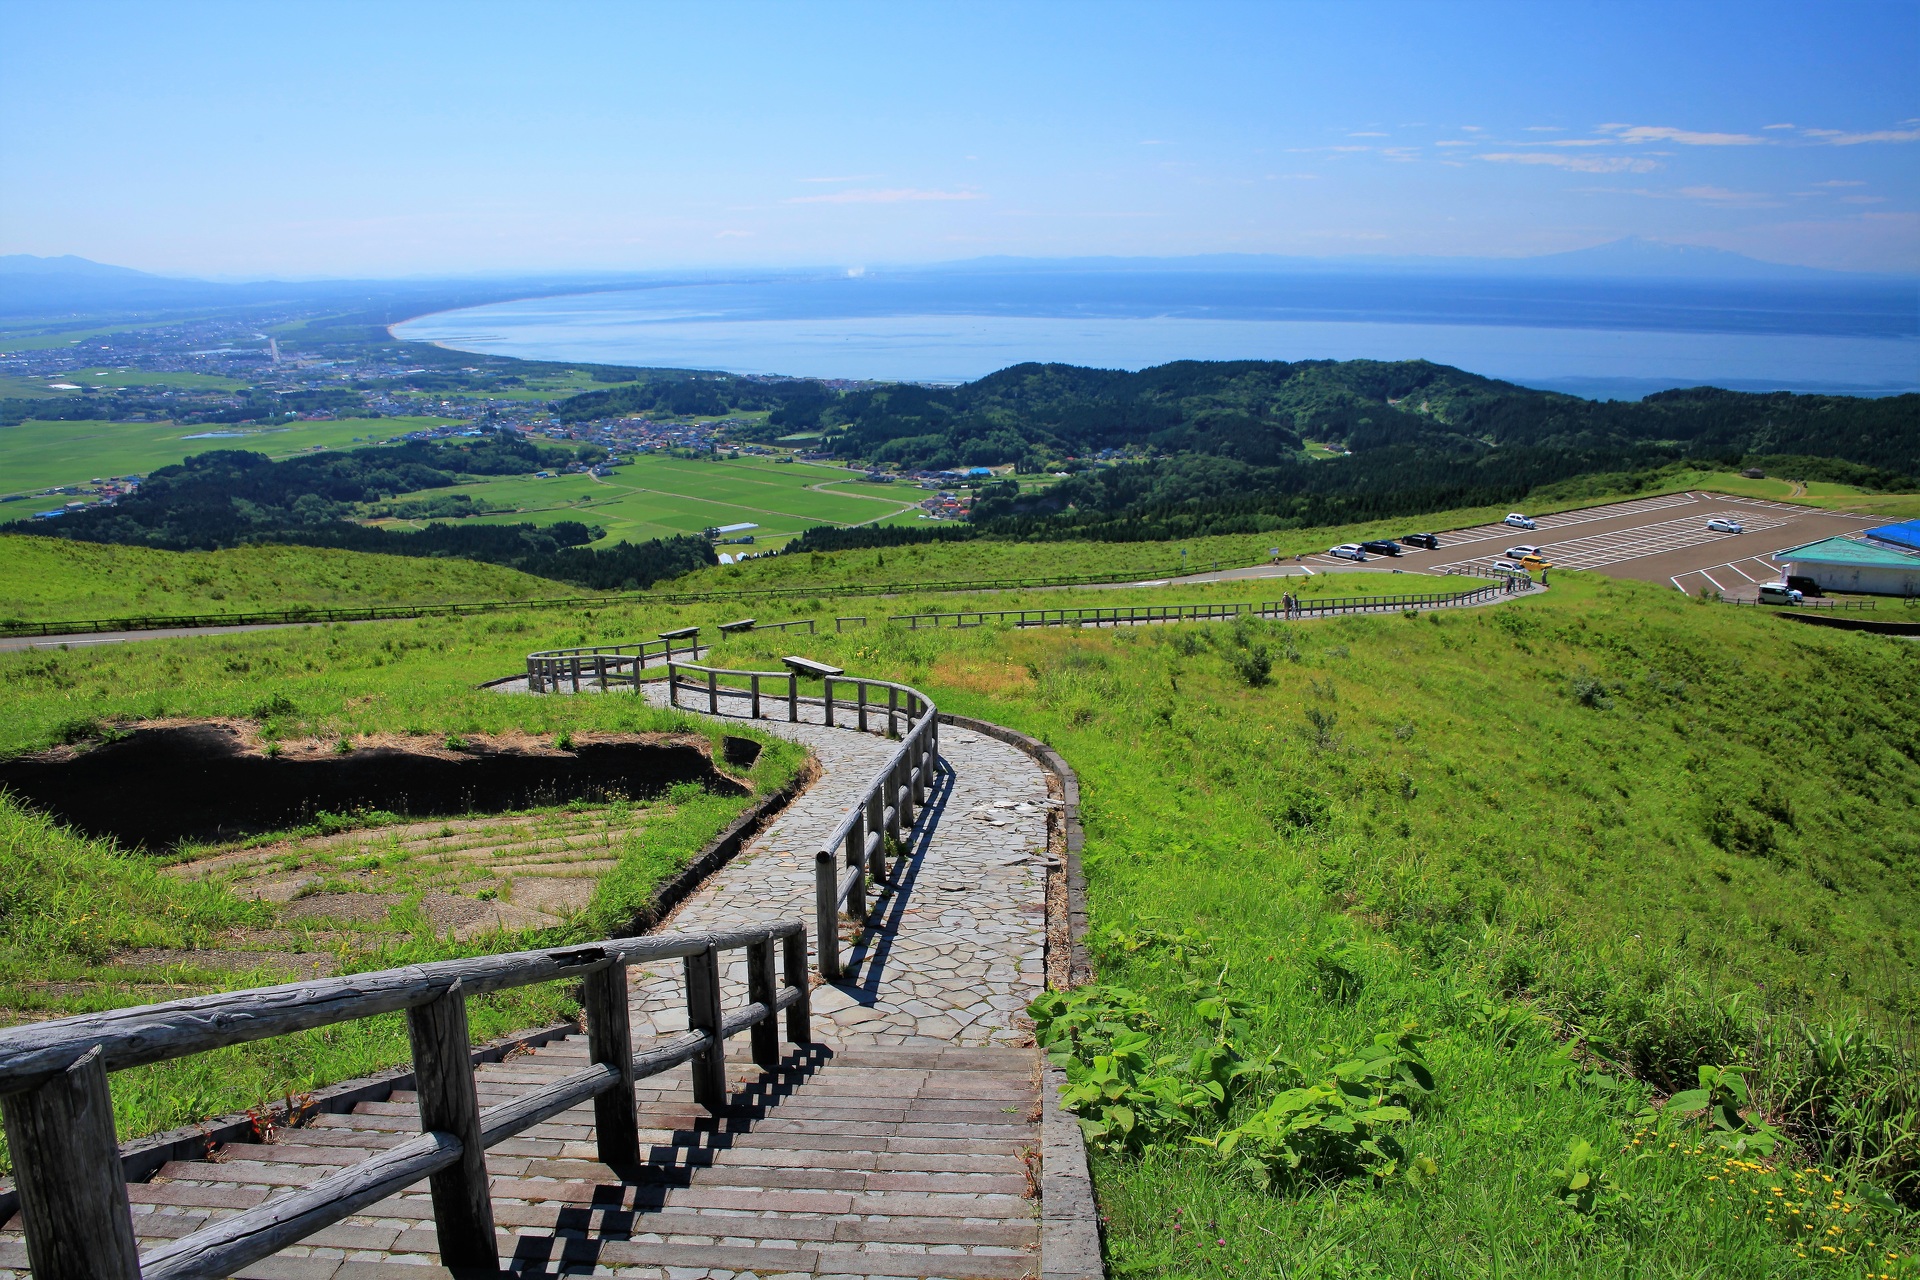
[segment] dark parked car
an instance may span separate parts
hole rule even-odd
[[[1809,577],[1797,575],[1788,575],[1785,580],[1788,587],[1801,592],[1808,598],[1818,598],[1823,594],[1819,585],[1815,580]]]
[[[1390,540],[1375,540],[1361,543],[1362,549],[1371,554],[1377,554],[1389,556],[1398,556],[1401,552],[1400,545]]]
[[[1438,549],[1440,544],[1436,535],[1431,533],[1417,533],[1402,536],[1399,541],[1409,546],[1427,549]]]

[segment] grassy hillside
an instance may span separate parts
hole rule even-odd
[[[1910,1236],[1875,1199],[1888,1187],[1911,1199],[1920,1158],[1916,960],[1920,953],[1920,650],[1905,641],[1813,628],[1639,584],[1566,573],[1545,597],[1441,615],[1095,631],[865,631],[739,638],[715,652],[727,665],[761,665],[794,651],[922,684],[949,709],[1016,726],[1053,742],[1081,773],[1099,991],[1049,1024],[1089,1072],[1101,1048],[1138,1135],[1096,1142],[1095,1170],[1116,1275],[1911,1275]],[[657,727],[662,721],[629,698],[510,699],[472,689],[534,647],[638,635],[739,610],[619,604],[568,618],[545,613],[159,641],[113,652],[0,654],[0,751],[37,747],[114,716],[263,713],[268,735],[323,740],[386,729],[458,733]],[[1290,1150],[1256,1119],[1311,1092],[1334,1067],[1385,1062],[1377,1130],[1398,1152],[1392,1170],[1323,1123]],[[1717,1134],[1678,1109],[1639,1118],[1648,1103],[1695,1084],[1700,1065],[1750,1067],[1759,1110]],[[1257,595],[1225,588],[1025,593],[1050,605]],[[1009,595],[890,599],[885,612],[1002,603]],[[884,612],[821,593],[791,613]],[[1803,1242],[1805,1220],[1844,1257]],[[1237,1131],[1232,1160],[1205,1144]],[[1374,583],[1337,574],[1320,591]]]
[[[1089,1007],[1110,1026],[1085,1034],[1082,1069],[1125,1023],[1148,1033],[1126,1101],[1146,1141],[1102,1143],[1095,1170],[1121,1275],[1316,1274],[1305,1260],[1341,1256],[1340,1274],[1793,1275],[1803,1268],[1796,1232],[1749,1208],[1750,1184],[1825,1161],[1853,1197],[1819,1222],[1852,1262],[1892,1227],[1863,1185],[1920,1193],[1920,1039],[1915,1030],[1920,907],[1920,652],[1905,642],[1814,629],[1680,598],[1654,586],[1566,574],[1549,597],[1454,614],[1273,625],[1066,633],[968,631],[823,638],[809,652],[928,684],[945,706],[1042,735],[1074,762],[1083,782],[1094,941],[1107,994]],[[1392,1178],[1345,1177],[1324,1152],[1290,1173],[1278,1146],[1249,1138],[1232,1161],[1193,1141],[1248,1122],[1277,1095],[1415,1022],[1436,1083],[1394,1135],[1404,1150]],[[1764,1119],[1793,1136],[1771,1156],[1727,1152],[1692,1118],[1635,1119],[1648,1100],[1694,1085],[1700,1064],[1752,1066]],[[1228,1108],[1170,1102],[1229,1059],[1249,1065]],[[1556,1202],[1554,1171],[1588,1160],[1597,1204]],[[730,666],[766,662],[779,646],[746,637],[715,655]],[[1230,1057],[1186,1066],[1193,1046],[1226,1043]],[[1246,683],[1261,650],[1273,665],[1264,683]],[[1274,1176],[1240,1163],[1264,1149]]]
[[[147,614],[239,612],[300,607],[344,607],[488,600],[521,600],[581,594],[578,588],[500,567],[454,558],[415,558],[293,546],[255,546],[208,552],[178,552],[47,538],[0,535],[0,621],[82,619]]]

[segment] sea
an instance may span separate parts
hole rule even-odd
[[[1601,399],[1635,399],[1663,389],[1698,386],[1879,396],[1920,390],[1920,292],[1912,281],[1874,277],[1765,280],[1586,279],[1411,271],[1274,270],[982,265],[964,268],[771,274],[755,278],[678,279],[630,288],[522,299],[422,316],[394,326],[395,335],[460,350],[541,359],[829,379],[958,384],[1025,361],[1133,370],[1178,360],[1425,359],[1520,384]]]

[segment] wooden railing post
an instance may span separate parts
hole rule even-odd
[[[31,1269],[40,1280],[140,1280],[138,1252],[115,1132],[111,1098],[100,1047],[85,1052],[61,1074],[37,1088],[0,1098],[0,1107],[13,1160]]]
[[[707,683],[707,688],[709,700],[709,714],[718,716],[718,696],[717,673],[709,669]]]
[[[810,1018],[810,978],[807,965],[807,938],[804,929],[797,929],[783,938],[782,955],[782,979],[785,985],[798,990],[799,996],[787,1011],[787,1039],[797,1045],[812,1044]]]
[[[711,1044],[694,1057],[691,1062],[694,1102],[717,1114],[725,1108],[727,1096],[723,1022],[718,951],[711,946],[685,958],[685,977],[690,1029],[710,1032]]]
[[[788,674],[789,688],[787,700],[790,722],[798,722],[798,676],[796,672]]]
[[[864,680],[856,680],[857,722],[858,730],[863,733],[868,731],[868,710],[867,685]]]
[[[914,822],[915,799],[913,793],[914,752],[910,746],[902,750],[896,782],[896,792],[899,797],[899,825],[902,832],[910,832]]]
[[[905,757],[902,752],[888,768],[884,784],[884,795],[875,796],[875,808],[879,809],[884,826],[884,835],[881,852],[876,856],[876,864],[880,869],[877,878],[884,879],[885,847],[887,840],[899,845],[903,820],[903,802],[900,793],[900,766]],[[890,821],[886,816],[888,810],[893,811]]]
[[[899,693],[897,688],[889,686],[887,730],[887,735],[890,740],[897,740],[900,736],[897,724]]]
[[[767,1004],[768,1015],[753,1025],[750,1030],[752,1056],[756,1064],[770,1072],[778,1067],[780,1057],[778,1020],[772,1009],[777,993],[773,941],[770,937],[761,941],[747,944],[748,1002]]]
[[[407,1012],[422,1132],[445,1132],[463,1143],[460,1161],[428,1177],[442,1264],[450,1269],[468,1267],[498,1269],[498,1258],[476,1089],[471,1061],[466,1004],[461,982],[457,979],[442,995]]]
[[[669,659],[667,666],[669,694],[669,700],[671,708],[678,709],[677,696],[679,681],[677,665]]]
[[[588,976],[583,983],[583,1010],[587,1021],[589,1061],[614,1066],[621,1076],[620,1083],[594,1096],[595,1127],[598,1155],[602,1163],[615,1167],[637,1165],[641,1163],[626,968],[616,963]]]
[[[760,677],[757,673],[751,676],[751,718],[756,719],[761,718],[761,700]]]
[[[867,814],[851,823],[845,839],[844,862],[847,869],[863,869],[862,876],[854,878],[846,903],[847,912],[854,920],[864,920],[867,913],[866,889],[864,879],[865,847],[867,831],[878,829],[878,825],[865,820],[871,816],[871,796]]]
[[[823,693],[824,723],[831,728],[835,725],[834,708],[833,683],[832,677],[823,677]]]
[[[820,974],[827,981],[837,980],[841,975],[839,946],[837,889],[838,870],[834,851],[823,849],[816,853],[815,880],[815,904],[817,963]]]

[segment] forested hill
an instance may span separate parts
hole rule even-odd
[[[655,375],[562,402],[560,415],[573,420],[656,407],[699,412],[771,408],[770,431],[822,430],[826,448],[843,457],[912,468],[1015,463],[1034,471],[1109,449],[1164,455],[1203,454],[1263,467],[1298,457],[1304,439],[1330,443],[1358,452],[1407,446],[1466,458],[1497,449],[1535,448],[1614,457],[1672,458],[1791,454],[1837,458],[1899,475],[1920,474],[1920,394],[1886,398],[1741,393],[1708,388],[1665,392],[1637,402],[1599,402],[1526,388],[1425,361],[1358,361],[1179,362],[1134,372],[1024,363],[952,389],[898,383],[837,394],[817,382],[769,382],[712,375],[667,379]]]
[[[1425,361],[1178,362],[1134,373],[1037,364],[1018,365],[957,388],[890,386],[857,391],[772,414],[790,430],[807,418],[838,456],[913,467],[1015,464],[1020,471],[1074,470],[1078,474],[1040,494],[1017,495],[1010,485],[982,494],[972,514],[974,531],[1016,537],[1147,540],[1329,524],[1522,499],[1544,487],[1604,472],[1615,487],[1673,464],[1766,465],[1801,476],[1885,488],[1910,487],[1920,470],[1920,394],[1886,398],[1738,393],[1708,387],[1666,392],[1635,402],[1599,402],[1526,388]],[[805,544],[827,549],[854,536],[820,529]],[[1309,440],[1344,451],[1345,456],[1313,458],[1302,447]],[[1108,450],[1126,464],[1088,469],[1085,460]],[[910,541],[924,532],[905,528],[886,537]]]

